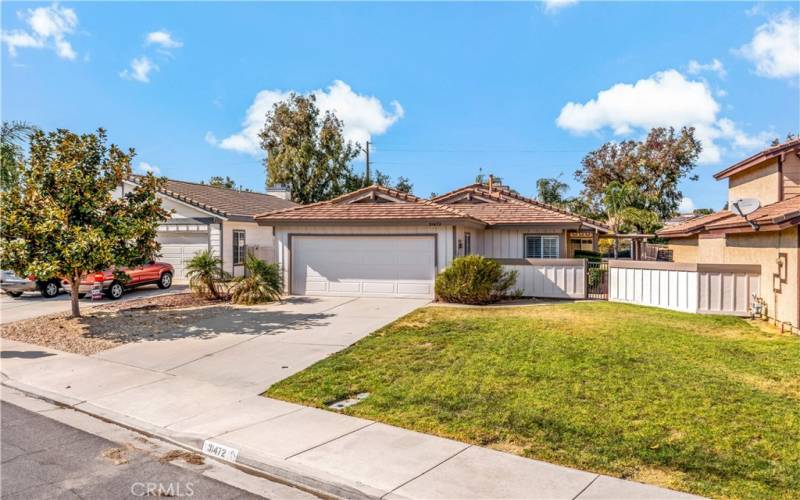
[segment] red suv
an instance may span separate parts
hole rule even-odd
[[[142,285],[155,284],[162,289],[168,289],[171,285],[174,272],[173,266],[166,262],[151,262],[147,264],[131,268],[118,268],[123,271],[131,278],[127,282],[123,283],[115,278],[113,268],[101,272],[91,273],[82,280],[79,287],[78,296],[82,298],[91,291],[92,287],[95,283],[101,283],[101,287],[106,296],[112,300],[119,299],[125,291]],[[71,292],[69,283],[64,280],[63,285],[66,290]]]

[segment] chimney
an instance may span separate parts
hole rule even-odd
[[[277,185],[269,186],[266,190],[267,194],[277,197],[282,199],[291,201],[291,192],[287,186],[283,184],[275,184]]]
[[[494,183],[494,178],[493,174],[489,174],[488,179],[488,188],[489,192],[492,192]]]

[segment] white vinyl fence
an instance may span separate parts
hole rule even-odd
[[[496,259],[508,271],[513,270],[517,272],[517,280],[515,289],[521,290],[523,296],[546,298],[577,298],[581,299],[586,297],[586,259]]]
[[[727,314],[744,316],[748,315],[753,293],[759,293],[760,265],[719,265],[665,262],[611,260],[609,264],[609,300],[658,307],[685,312]]]

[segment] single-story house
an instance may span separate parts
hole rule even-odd
[[[255,220],[255,215],[268,211],[296,207],[295,203],[288,200],[288,193],[278,192],[271,194],[243,191],[171,179],[167,179],[158,195],[161,199],[163,208],[171,212],[170,218],[158,228],[157,240],[161,245],[159,260],[173,264],[175,271],[175,279],[180,280],[186,279],[185,263],[199,251],[208,250],[222,258],[224,270],[234,275],[243,275],[244,258],[248,250],[253,251],[262,260],[273,262],[275,257],[273,232],[271,227],[259,224]],[[133,176],[119,188],[118,195],[134,188],[138,177]]]
[[[659,230],[658,235],[669,240],[668,246],[674,261],[699,264],[734,264],[758,267],[760,274],[758,290],[750,291],[766,304],[768,318],[796,332],[800,332],[800,230],[800,138],[766,149],[715,174],[716,180],[728,180],[728,205],[742,198],[756,198],[761,206],[745,218],[727,209]],[[735,280],[720,285],[728,288],[736,286]],[[727,297],[738,297],[737,293],[726,293]],[[751,301],[752,296],[740,299]]]
[[[264,213],[255,218],[259,224],[274,228],[278,261],[284,272],[286,292],[290,294],[392,297],[434,297],[434,277],[458,256],[478,254],[493,258],[505,265],[524,266],[545,260],[551,264],[563,263],[570,266],[569,270],[555,270],[552,279],[558,281],[568,296],[572,280],[583,280],[583,260],[570,259],[575,250],[596,248],[598,235],[611,232],[606,225],[520,195],[505,186],[494,185],[491,180],[488,184],[472,184],[429,200],[377,185],[370,186],[328,201]]]

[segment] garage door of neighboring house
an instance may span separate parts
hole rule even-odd
[[[161,254],[160,261],[172,264],[175,270],[175,279],[187,279],[186,274],[186,261],[190,260],[196,253],[204,250],[208,250],[209,246],[209,238],[207,232],[159,232],[157,239],[161,245]]]
[[[292,293],[300,295],[317,295],[433,298],[436,250],[434,236],[337,236],[293,236],[291,244]]]

